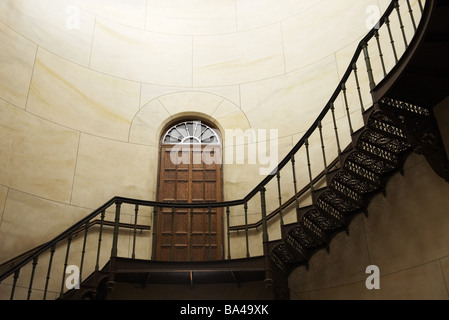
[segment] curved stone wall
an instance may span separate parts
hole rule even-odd
[[[373,7],[383,12],[390,0],[312,0],[302,1],[280,0],[226,0],[219,3],[201,0],[160,1],[156,0],[117,0],[105,2],[100,0],[3,0],[0,4],[0,152],[0,262],[46,241],[116,195],[153,200],[156,194],[159,140],[164,126],[179,117],[199,116],[212,122],[221,130],[277,129],[277,156],[279,160],[289,151],[316,118],[338,83],[359,41],[368,31]],[[244,197],[262,178],[257,166],[224,164],[224,196],[226,200]],[[132,219],[132,211],[124,210],[124,221]],[[299,181],[307,181],[307,172],[302,172]],[[336,113],[341,118],[344,112],[341,104]],[[249,213],[259,218],[258,208]],[[412,1],[416,12],[418,2]]]

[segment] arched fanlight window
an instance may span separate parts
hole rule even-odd
[[[220,140],[218,132],[214,129],[205,124],[200,121],[186,121],[175,125],[168,130],[164,136],[162,142],[165,144],[219,144]]]

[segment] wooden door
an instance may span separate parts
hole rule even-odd
[[[163,208],[158,211],[156,236],[156,259],[163,261],[194,261],[217,260],[223,258],[223,226],[222,209],[194,209],[188,208],[184,209]],[[199,145],[191,145],[181,151],[173,151],[174,145],[162,145],[160,155],[160,166],[158,196],[158,201],[165,202],[198,203],[204,203],[222,201],[221,161],[203,161],[212,157],[220,160],[221,152],[219,146],[212,149]],[[179,152],[179,158],[184,161],[173,161],[171,152]]]

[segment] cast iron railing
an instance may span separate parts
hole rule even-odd
[[[295,222],[297,209],[310,203],[312,191],[325,186],[325,174],[340,164],[337,160],[328,163],[328,159],[336,159],[351,142],[351,135],[363,125],[363,112],[373,104],[370,93],[400,60],[400,56],[406,51],[424,18],[429,16],[434,1],[392,1],[378,22],[359,43],[346,71],[330,99],[315,121],[273,171],[242,199],[222,202],[204,203],[167,203],[115,197],[50,241],[5,263],[0,266],[0,280],[3,292],[9,287],[9,299],[47,299],[62,296],[67,290],[68,267],[73,264],[79,267],[81,282],[83,277],[101,269],[112,257],[124,257],[150,260],[155,258],[154,244],[156,236],[157,219],[163,208],[171,209],[173,220],[175,209],[184,208],[193,215],[193,209],[205,209],[209,215],[209,240],[212,234],[210,214],[214,207],[224,211],[226,230],[223,258],[228,259],[251,257],[264,255],[264,244],[271,240],[280,238],[280,226],[290,222]],[[176,230],[172,229],[172,237]]]

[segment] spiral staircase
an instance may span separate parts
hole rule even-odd
[[[431,6],[433,12],[427,18],[425,30],[418,32],[402,58],[385,79],[372,90],[374,105],[363,113],[364,127],[352,134],[353,143],[339,155],[339,167],[328,172],[326,176],[327,186],[321,189],[313,191],[313,205],[298,209],[297,214],[300,222],[284,226],[282,231],[283,239],[269,244],[273,268],[278,283],[284,283],[277,288],[277,296],[289,298],[286,276],[299,265],[306,265],[315,252],[324,248],[328,250],[331,239],[338,233],[343,231],[348,232],[348,227],[354,216],[360,213],[368,214],[368,205],[373,196],[381,192],[385,194],[385,187],[391,177],[398,172],[403,173],[403,165],[408,155],[412,152],[423,154],[438,175],[449,182],[449,168],[447,157],[433,112],[433,107],[449,95],[449,63],[445,57],[449,52],[449,27],[446,20],[449,15],[449,1],[436,1],[427,5],[428,10]]]
[[[10,299],[14,299],[16,287],[23,269],[28,268],[29,288],[27,298],[31,298],[36,267],[41,256],[45,255],[50,261],[46,277],[43,299],[47,299],[47,290],[50,280],[51,262],[56,251],[61,250],[66,252],[63,269],[63,278],[59,299],[107,299],[118,283],[140,283],[142,288],[151,283],[194,285],[208,283],[230,283],[261,282],[271,289],[270,295],[275,299],[289,299],[288,277],[293,270],[300,266],[309,267],[309,261],[316,252],[323,249],[328,250],[333,237],[341,232],[349,232],[349,225],[357,214],[368,214],[368,206],[373,197],[380,193],[385,193],[387,183],[392,176],[403,171],[404,162],[412,152],[422,154],[439,176],[449,182],[449,163],[432,108],[449,95],[449,23],[449,0],[427,0],[424,5],[419,1],[422,16],[418,24],[413,18],[410,2],[407,1],[415,29],[414,37],[408,41],[403,33],[406,50],[398,57],[391,37],[396,63],[388,73],[383,66],[384,77],[376,83],[372,71],[372,58],[367,49],[369,43],[378,43],[380,62],[384,67],[383,55],[379,42],[379,28],[390,29],[390,20],[397,11],[400,23],[399,28],[403,30],[398,1],[392,1],[379,23],[360,43],[352,61],[335,92],[313,125],[280,164],[276,173],[266,178],[243,199],[222,203],[203,205],[203,209],[209,207],[223,208],[229,214],[231,209],[243,207],[246,215],[248,201],[260,194],[261,204],[261,219],[257,223],[232,226],[228,225],[228,242],[232,232],[246,233],[248,244],[248,229],[262,229],[263,254],[250,257],[249,250],[245,258],[232,259],[230,251],[227,258],[219,261],[190,261],[182,262],[136,259],[133,251],[133,258],[121,257],[117,251],[118,234],[124,229],[134,230],[134,242],[137,230],[150,233],[150,227],[136,224],[139,208],[176,207],[188,206],[184,204],[167,204],[116,197],[70,228],[51,241],[10,260],[0,266],[0,281],[10,281],[11,287]],[[71,243],[74,237],[84,237],[81,262],[83,266],[86,241],[88,230],[100,226],[98,238],[98,254],[101,248],[103,227],[113,227],[112,250],[108,262],[100,268],[98,255],[94,270],[82,281],[79,289],[65,290],[64,283]],[[355,77],[360,100],[361,96],[356,63],[361,59],[365,63],[372,101],[372,106],[366,109],[361,102],[362,127],[353,130],[346,93],[348,77]],[[287,200],[282,200],[279,191],[279,208],[270,213],[266,212],[266,184],[277,180],[280,191],[280,175],[292,164],[294,195]],[[333,120],[338,156],[328,164],[322,134],[322,124],[325,117]],[[351,142],[343,149],[340,145],[342,132],[338,130],[335,114],[335,103],[340,96],[345,102]],[[320,135],[321,147],[323,151],[324,169],[313,178],[309,157],[310,138],[312,134]],[[300,149],[307,153],[310,180],[301,191],[297,189],[297,176],[295,170],[295,156]],[[135,206],[136,212],[135,225],[120,223],[120,209],[125,204]],[[281,238],[276,240],[268,239],[267,224],[276,218],[281,220]],[[296,218],[294,223],[283,223],[282,215],[289,206],[294,206]],[[115,207],[115,221],[105,221],[105,211]],[[299,199],[307,193],[311,198],[311,204],[304,207]]]

